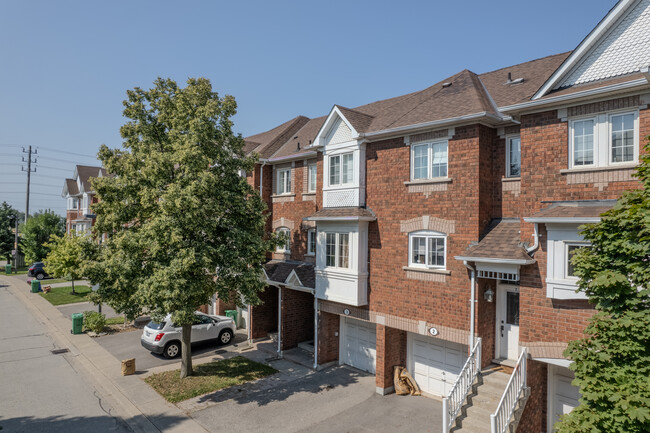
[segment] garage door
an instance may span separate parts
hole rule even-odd
[[[376,363],[376,325],[372,323],[362,321],[348,318],[344,318],[341,322],[341,336],[340,359],[342,363],[352,366],[371,373],[375,373]]]
[[[408,356],[410,373],[423,391],[429,394],[439,396],[447,396],[454,384],[467,357],[467,346],[455,343],[409,333],[409,351]]]
[[[549,425],[549,432],[554,431],[552,427],[559,419],[560,415],[566,414],[570,412],[579,405],[579,399],[580,397],[579,388],[572,385],[571,382],[574,378],[574,373],[567,368],[557,366],[549,365],[549,390],[548,395],[551,397],[549,401],[549,411],[551,418]]]

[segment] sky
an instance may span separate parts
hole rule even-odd
[[[122,113],[126,90],[136,87],[151,88],[156,77],[168,77],[184,84],[188,77],[208,77],[219,94],[235,95],[239,111],[233,119],[235,131],[245,136],[265,131],[298,115],[316,117],[327,114],[334,104],[352,107],[420,90],[465,69],[480,73],[574,49],[615,4],[615,0],[475,1],[305,1],[164,1],[58,1],[4,0],[0,2],[0,200],[25,211],[26,164],[20,162],[30,144],[37,151],[29,213],[48,208],[64,216],[66,203],[61,194],[65,177],[72,177],[75,164],[100,165],[95,157],[101,143],[116,149],[123,144],[118,130],[125,121]]]

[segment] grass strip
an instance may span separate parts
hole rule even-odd
[[[88,301],[87,296],[91,291],[91,287],[80,285],[82,286],[75,286],[75,290],[76,294],[71,294],[72,287],[68,286],[52,288],[49,293],[40,292],[39,295],[46,299],[53,305],[61,305]]]
[[[151,386],[169,402],[175,403],[218,390],[252,381],[276,373],[275,369],[267,365],[253,361],[241,356],[199,365],[194,368],[194,375],[180,380],[180,369],[154,374],[146,378],[145,382]]]

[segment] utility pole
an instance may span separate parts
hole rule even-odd
[[[32,154],[37,154],[37,150],[32,151],[32,146],[30,145],[27,152],[23,147],[23,152],[28,154],[27,162],[23,156],[22,161],[27,163],[27,170],[24,170],[24,167],[21,167],[21,170],[27,172],[26,200],[25,211],[25,224],[29,216],[29,211],[30,189],[30,177],[32,170],[31,164],[37,162],[37,160],[32,161]],[[34,172],[37,170],[34,168]]]
[[[18,270],[18,260],[17,262],[18,254],[18,235],[19,219],[17,214],[14,215],[15,223],[15,231],[14,254],[14,266],[16,269],[17,272]]]

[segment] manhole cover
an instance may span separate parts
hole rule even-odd
[[[57,349],[51,350],[51,353],[54,354],[60,354],[69,352],[69,349],[65,348],[61,349]]]

